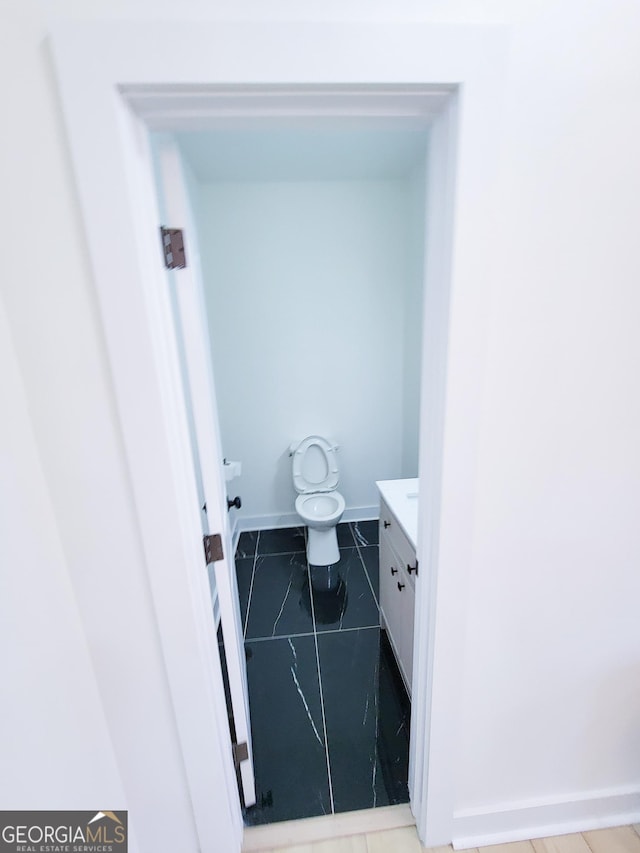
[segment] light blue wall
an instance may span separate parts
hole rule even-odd
[[[265,524],[285,523],[295,504],[288,449],[292,441],[317,432],[340,443],[341,485],[348,508],[367,516],[378,503],[374,480],[417,475],[417,406],[419,375],[419,285],[417,277],[423,247],[417,245],[416,188],[406,180],[211,183],[200,187],[200,227],[202,259],[224,451],[227,458],[243,461],[242,479],[233,483],[243,499],[242,517],[261,518]]]
[[[423,292],[425,253],[427,176],[426,156],[422,163],[416,168],[408,181],[409,189],[409,268],[405,288],[403,337],[404,341],[402,445],[402,476],[407,477],[417,476],[418,466],[420,407],[420,389],[423,317]]]

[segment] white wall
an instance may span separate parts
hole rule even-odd
[[[640,354],[640,258],[635,224],[640,220],[640,173],[636,152],[640,123],[640,56],[636,48],[640,34],[640,8],[636,3],[523,3],[514,25],[502,134],[499,213],[494,225],[499,241],[492,270],[494,280],[486,367],[477,490],[458,795],[459,808],[492,813],[521,801],[541,807],[553,799],[610,798],[610,813],[621,807],[615,796],[631,789],[636,811],[640,811],[640,618],[640,536],[636,510],[640,503],[640,388],[636,377]],[[600,812],[595,803],[587,811],[594,819]]]
[[[427,231],[427,177],[426,172],[427,154],[409,178],[409,224],[410,230],[408,238],[410,271],[407,280],[402,336],[403,342],[402,397],[402,477],[413,477],[419,469],[419,441],[423,331],[423,294],[425,278],[425,252],[429,250],[425,242]]]
[[[139,532],[100,325],[50,59],[45,46],[46,29],[41,10],[34,2],[4,4],[0,40],[2,100],[6,107],[0,164],[2,232],[13,248],[3,259],[0,287],[25,393],[33,440],[25,430],[24,412],[3,400],[3,415],[12,425],[1,450],[16,459],[8,471],[15,478],[14,464],[33,467],[34,439],[43,473],[27,472],[22,489],[37,489],[26,504],[23,491],[9,492],[16,505],[22,549],[21,560],[2,562],[2,574],[17,608],[14,618],[21,632],[3,651],[21,684],[31,683],[32,700],[40,680],[50,688],[52,677],[42,672],[53,661],[65,661],[58,675],[61,690],[70,686],[65,666],[74,670],[86,698],[65,690],[66,715],[54,695],[25,707],[6,710],[15,728],[2,732],[12,739],[12,765],[21,761],[34,769],[31,783],[22,775],[13,803],[16,807],[76,805],[93,795],[95,809],[110,803],[127,809],[142,849],[197,849],[193,818]],[[67,750],[76,774],[63,770],[55,779],[51,764]],[[45,736],[61,739],[43,758],[37,752]],[[96,762],[96,773],[79,765],[81,748]],[[53,520],[44,500],[42,475],[50,497]],[[31,606],[23,585],[28,581],[33,587]],[[48,596],[51,612],[43,613],[43,597]],[[114,756],[122,783],[113,774]],[[87,649],[95,681],[89,678]],[[77,721],[84,709],[88,723]],[[78,605],[72,608],[71,589]]]
[[[640,391],[637,384],[640,259],[637,249],[640,194],[638,159],[640,84],[640,6],[619,0],[549,0],[411,3],[274,3],[270,6],[191,4],[161,8],[150,0],[87,4],[54,0],[46,6],[58,11],[83,7],[84,15],[163,17],[193,15],[322,19],[408,17],[459,22],[507,23],[511,40],[500,141],[501,174],[495,188],[502,205],[494,226],[499,248],[494,252],[492,310],[484,377],[470,600],[457,788],[458,813],[500,817],[498,809],[556,801],[569,814],[571,799],[640,789],[638,669],[640,665],[639,575],[640,547],[635,509],[640,501]],[[122,778],[129,807],[136,797],[136,819],[149,849],[158,849],[155,821],[174,832],[172,849],[196,850],[180,786],[181,769],[171,731],[171,707],[161,685],[157,644],[135,540],[136,516],[132,507],[84,244],[44,39],[44,11],[33,1],[6,2],[1,33],[5,114],[2,138],[2,233],[12,252],[2,261],[8,316],[38,448]],[[129,613],[126,633],[114,632],[101,615],[122,606],[132,587],[141,618]],[[14,664],[37,677],[39,669],[32,653],[16,644]],[[22,569],[37,581],[48,572],[34,549]],[[41,536],[41,525],[22,511],[21,528],[28,539]],[[117,798],[112,776],[98,787],[105,798]],[[531,814],[518,814],[516,828],[531,828]],[[134,690],[140,671],[146,672],[144,696]],[[32,725],[46,725],[46,709],[35,711]],[[49,644],[74,639],[35,632]],[[122,762],[127,753],[136,759],[138,771]],[[102,601],[91,620],[91,601]],[[78,789],[66,778],[66,794]]]
[[[3,662],[0,683],[2,773],[0,777],[0,808],[5,809],[95,809],[107,801],[113,809],[126,808],[126,801],[68,571],[38,455],[3,305],[0,301],[0,381],[4,415],[0,420],[0,607],[0,645]]]
[[[378,500],[374,480],[417,474],[417,436],[413,428],[413,470],[405,472],[402,459],[405,453],[404,396],[418,396],[419,355],[415,353],[409,382],[404,377],[407,314],[419,312],[419,280],[412,262],[416,253],[411,184],[405,181],[252,182],[205,184],[200,198],[203,267],[225,457],[242,461],[242,478],[231,485],[243,498],[242,518],[276,525],[294,511],[295,492],[292,485],[289,444],[310,434],[321,434],[339,443],[340,488],[349,510],[368,518],[375,514]]]

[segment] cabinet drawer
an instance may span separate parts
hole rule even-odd
[[[415,587],[416,565],[416,554],[413,546],[402,529],[399,522],[382,499],[380,509],[379,532],[380,543],[386,535],[407,574],[412,587]]]

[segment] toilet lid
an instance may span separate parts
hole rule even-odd
[[[299,444],[293,455],[293,483],[297,493],[304,494],[318,492],[329,492],[336,489],[339,479],[339,470],[334,446],[323,437],[313,435],[306,438]]]

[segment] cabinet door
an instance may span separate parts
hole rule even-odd
[[[399,661],[403,674],[410,699],[411,697],[414,630],[414,617],[415,593],[406,570],[401,569],[396,586],[398,601],[397,605],[398,621],[398,634],[397,638]]]
[[[387,535],[383,534],[380,543],[380,601],[383,618],[396,659],[410,697],[413,651],[414,591],[406,571],[402,568],[402,562],[391,546]]]
[[[398,636],[400,616],[398,606],[400,602],[396,584],[396,580],[399,575],[398,561],[390,546],[387,536],[383,534],[380,540],[380,563],[379,567],[380,577],[380,604],[385,626],[397,659],[399,655]]]

